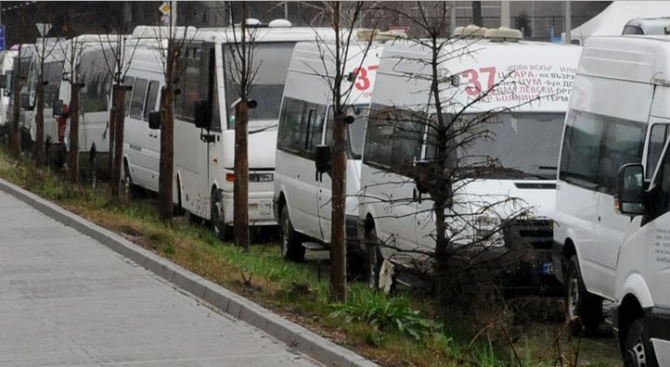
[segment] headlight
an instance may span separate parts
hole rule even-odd
[[[496,241],[500,237],[500,233],[498,233],[501,222],[499,217],[495,216],[487,215],[480,215],[474,218],[474,236],[475,241],[487,240],[485,241],[490,244],[494,244]]]

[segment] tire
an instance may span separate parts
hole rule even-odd
[[[280,241],[282,257],[286,260],[296,262],[300,262],[304,261],[305,253],[305,249],[302,245],[302,239],[299,233],[295,231],[290,220],[287,206],[285,204],[281,211],[280,222]]]
[[[572,336],[591,336],[596,333],[600,324],[602,316],[602,298],[595,295],[591,294],[586,290],[580,270],[579,263],[576,255],[573,255],[569,261],[565,284],[565,300],[568,319],[572,320],[578,317],[584,328],[570,328]]]
[[[136,185],[133,182],[129,169],[127,162],[124,163],[123,176],[122,181],[124,194],[129,198],[135,198],[139,196],[140,192],[140,188]]]
[[[379,289],[380,277],[382,265],[384,260],[380,250],[379,241],[375,228],[374,227],[370,230],[365,232],[365,239],[367,251],[366,252],[366,259],[368,279],[368,286],[372,289]]]
[[[226,225],[224,219],[221,214],[223,210],[222,211],[221,205],[222,195],[220,190],[216,189],[212,191],[210,218],[212,229],[213,234],[221,241],[227,242],[232,239],[232,228]]]
[[[634,321],[629,330],[624,346],[624,363],[625,367],[657,367],[659,366],[652,343],[650,339],[650,328],[646,319],[642,318]]]

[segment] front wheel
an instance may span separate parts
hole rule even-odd
[[[134,198],[139,196],[139,187],[133,183],[133,182],[127,162],[124,165],[122,181],[122,187],[125,195],[129,198]]]
[[[210,217],[212,226],[212,230],[214,234],[219,240],[224,241],[229,241],[232,237],[231,235],[232,229],[226,225],[222,214],[223,210],[222,194],[220,190],[214,190],[212,194],[211,205],[211,215]]]
[[[642,318],[637,320],[632,324],[627,336],[624,346],[624,361],[625,367],[659,367],[658,362],[656,358],[653,345],[650,339],[650,328],[646,319]]]
[[[582,276],[580,271],[579,262],[575,254],[570,259],[568,269],[566,276],[566,304],[569,322],[578,318],[583,326],[583,330],[580,328],[571,328],[571,333],[575,336],[580,336],[582,333],[587,336],[595,334],[599,327],[602,315],[602,298],[588,292],[584,284]]]
[[[281,238],[280,239],[282,257],[287,260],[296,262],[300,262],[304,261],[305,253],[305,249],[302,245],[301,236],[294,229],[290,220],[287,206],[285,205],[282,209],[280,219]]]
[[[375,289],[379,288],[381,270],[384,259],[381,253],[378,236],[374,227],[370,230],[365,232],[366,258],[368,274],[367,273],[368,285],[371,289]]]

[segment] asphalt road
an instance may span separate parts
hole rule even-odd
[[[0,191],[0,367],[43,366],[140,366],[144,367],[171,366],[205,367],[212,366],[318,366],[313,360],[290,350],[287,346],[251,326],[215,311],[99,243],[45,216],[13,197]]]

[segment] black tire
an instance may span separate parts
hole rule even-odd
[[[380,250],[379,241],[375,227],[365,232],[366,252],[366,258],[368,281],[368,286],[372,289],[378,289],[379,287],[380,276],[382,265],[384,260]]]
[[[565,282],[565,301],[567,310],[567,314],[569,321],[579,317],[583,328],[570,328],[572,336],[592,336],[597,332],[602,318],[602,298],[592,294],[586,290],[580,270],[579,263],[576,254],[569,259],[568,269]]]
[[[221,241],[227,242],[232,239],[232,228],[226,225],[224,219],[221,214],[222,210],[221,206],[222,194],[220,190],[216,189],[212,192],[210,218],[212,229],[213,234]]]
[[[281,253],[284,259],[289,261],[298,262],[304,261],[305,255],[305,249],[302,245],[302,239],[299,233],[295,231],[290,220],[287,206],[285,205],[282,209],[280,219],[280,237]]]
[[[650,328],[646,319],[642,318],[634,321],[629,330],[624,346],[624,363],[625,367],[658,367],[659,365],[655,355],[653,345],[650,339]]]
[[[124,193],[128,198],[136,198],[140,196],[140,188],[134,184],[129,169],[127,162],[125,162],[124,165],[123,176],[122,181]]]

